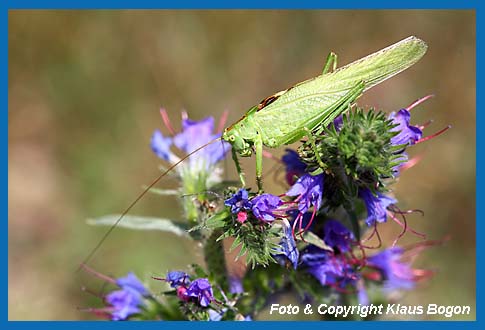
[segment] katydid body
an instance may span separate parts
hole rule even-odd
[[[397,43],[336,70],[336,56],[332,53],[328,58],[322,75],[305,81],[266,99],[260,104],[251,108],[240,120],[226,129],[221,137],[232,145],[233,156],[241,181],[244,186],[244,178],[237,159],[237,155],[245,157],[250,156],[254,150],[256,157],[256,172],[258,187],[262,191],[262,146],[273,148],[286,144],[290,144],[302,138],[319,125],[328,125],[339,115],[348,109],[363,92],[410,67],[415,63],[426,53],[427,45],[421,40],[414,37],[409,37]],[[329,72],[332,65],[334,70]]]

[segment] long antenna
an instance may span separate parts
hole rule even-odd
[[[143,192],[139,194],[135,200],[129,205],[116,221],[107,231],[95,247],[87,256],[83,261],[80,266],[77,270],[78,271],[91,259],[107,238],[110,234],[124,217],[137,203],[150,189],[154,186],[166,175],[172,170],[184,161],[197,152],[201,150],[211,144],[222,139],[223,138],[219,137],[199,147],[182,158],[179,161],[172,165],[166,170],[154,179]]]

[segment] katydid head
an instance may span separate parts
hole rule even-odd
[[[252,148],[250,144],[242,137],[238,128],[237,124],[228,128],[223,132],[222,139],[226,141],[231,144],[233,149],[240,155],[244,157],[251,156],[252,152]]]

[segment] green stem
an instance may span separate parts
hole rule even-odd
[[[222,231],[218,230],[214,230],[212,234],[206,239],[204,246],[204,256],[207,268],[209,272],[220,286],[224,290],[228,290],[229,286],[227,277],[227,273],[225,256],[223,244],[223,241],[217,241],[217,238],[221,236]]]

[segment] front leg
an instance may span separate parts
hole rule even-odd
[[[241,168],[237,154],[237,152],[234,147],[230,150],[232,150],[232,157],[236,167],[236,169],[238,173],[240,181],[241,181],[242,187],[245,187],[246,185],[245,181],[244,174]]]
[[[263,143],[262,138],[260,133],[258,131],[258,133],[254,142],[255,149],[256,163],[256,177],[258,189],[258,193],[262,193],[263,192],[262,179],[262,171],[263,149]]]

